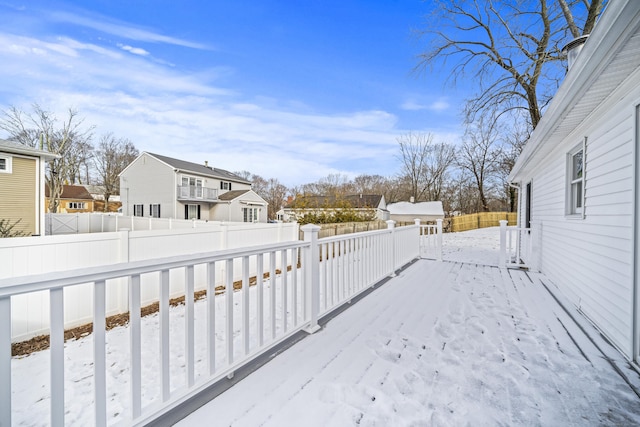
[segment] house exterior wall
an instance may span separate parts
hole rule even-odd
[[[537,168],[525,176],[519,177],[522,194],[520,198],[520,224],[524,226],[526,210],[526,197],[524,191],[528,182],[532,183],[531,214],[532,227],[537,229],[540,249],[537,253],[540,270],[571,299],[574,304],[603,331],[624,354],[632,358],[634,310],[634,205],[636,106],[640,104],[640,73],[636,72],[624,83],[545,158],[536,159]],[[566,215],[566,205],[568,182],[567,154],[586,138],[584,177],[584,217]]]
[[[9,219],[12,223],[20,219],[20,222],[15,229],[28,233],[29,235],[39,233],[39,197],[40,192],[39,185],[39,159],[26,157],[2,152],[3,156],[11,157],[12,168],[10,173],[0,173],[0,208],[0,219]]]
[[[124,215],[133,215],[133,205],[138,204],[143,204],[143,216],[149,216],[149,204],[160,204],[160,213],[162,218],[184,218],[184,206],[180,212],[176,212],[178,208],[176,198],[176,184],[175,173],[169,166],[144,153],[133,162],[122,174],[120,180],[120,189],[122,205],[122,211]]]
[[[252,222],[258,222],[267,223],[267,205],[259,205],[265,203],[263,199],[258,196],[255,192],[250,191],[229,202],[220,202],[216,204],[211,208],[210,213],[211,220],[220,221],[241,222],[245,221],[244,213],[243,209],[248,208],[258,208],[258,220]]]

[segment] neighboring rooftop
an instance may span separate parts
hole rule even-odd
[[[3,151],[11,153],[28,155],[35,156],[41,156],[50,159],[60,157],[47,151],[34,148],[16,142],[0,139],[0,151]]]
[[[71,199],[92,200],[93,198],[92,194],[90,193],[84,185],[63,185],[63,189],[60,198],[63,199]],[[50,193],[48,184],[45,184],[45,197],[49,197]]]
[[[393,215],[440,215],[444,216],[443,206],[441,201],[431,201],[429,202],[419,202],[415,203],[407,202],[401,202],[391,203],[387,205],[387,210]]]
[[[242,183],[251,184],[251,182],[237,175],[226,170],[212,167],[204,164],[200,164],[177,159],[153,153],[147,152],[145,153],[156,158],[174,168],[181,171],[190,172],[198,174]]]

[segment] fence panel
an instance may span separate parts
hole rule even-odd
[[[285,224],[244,224],[236,226],[223,226],[215,224],[205,228],[176,230],[128,231],[0,239],[0,278],[15,277],[158,258],[216,251],[240,245],[245,247],[297,240],[298,232],[297,223]],[[48,293],[33,293],[14,297],[17,309],[13,312],[12,335],[14,343],[48,332]],[[65,292],[65,325],[69,328],[79,326],[91,322],[90,302],[92,297],[92,287],[87,285],[80,285]],[[108,316],[125,312],[127,308],[126,283],[119,279],[114,279],[107,288],[106,312]],[[152,275],[142,276],[142,304],[147,305],[158,301],[157,278]],[[170,297],[178,296],[184,290],[184,275],[173,270]],[[206,289],[206,268],[196,267],[194,272],[196,290]],[[235,275],[232,280],[240,280],[239,270],[236,259],[234,266]],[[254,259],[249,264],[251,273],[255,275],[256,263]],[[216,266],[216,273],[222,278],[223,268],[220,264]],[[118,216],[104,216],[104,219],[118,221]],[[285,268],[280,263],[278,258],[276,269]]]
[[[454,232],[466,231],[481,228],[500,226],[499,220],[507,220],[510,224],[515,225],[517,222],[517,213],[507,212],[481,212],[483,213],[478,213],[452,217],[451,220],[451,231]]]

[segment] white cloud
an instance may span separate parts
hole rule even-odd
[[[160,34],[150,30],[142,29],[127,23],[117,22],[103,16],[92,18],[78,14],[60,11],[50,12],[48,18],[54,21],[82,26],[108,34],[129,39],[143,42],[162,43],[198,49],[213,49],[210,47],[202,44]]]
[[[88,124],[96,125],[96,135],[109,132],[131,139],[139,149],[196,162],[208,160],[210,164],[233,171],[247,170],[268,178],[275,177],[287,185],[297,185],[316,180],[330,173],[344,173],[351,176],[361,173],[373,173],[390,176],[397,172],[397,136],[405,131],[397,128],[397,116],[378,110],[337,113],[320,113],[300,100],[282,100],[261,98],[255,94],[246,95],[217,84],[218,76],[230,74],[227,68],[202,70],[194,75],[161,64],[130,45],[108,48],[67,38],[44,41],[34,37],[25,37],[0,33],[0,62],[5,64],[0,70],[0,80],[12,82],[11,89],[0,92],[0,109],[11,105],[28,110],[33,102],[38,102],[46,109],[53,109],[63,117],[67,108],[76,108]],[[125,55],[123,49],[135,55]]]
[[[449,109],[450,105],[445,99],[441,98],[441,99],[436,100],[429,103],[424,103],[418,102],[413,99],[406,100],[401,106],[402,110],[413,111],[427,110],[432,111],[445,111]]]
[[[129,52],[136,55],[144,56],[148,56],[149,52],[142,48],[136,48],[128,45],[118,44],[117,46],[121,49]]]

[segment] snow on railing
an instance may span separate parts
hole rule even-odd
[[[63,426],[70,402],[65,402],[65,396],[75,396],[73,404],[93,407],[93,420],[82,420],[100,426],[115,422],[143,425],[160,417],[218,381],[232,376],[235,371],[301,330],[312,333],[319,329],[318,318],[339,307],[419,256],[419,225],[395,229],[390,222],[389,229],[318,239],[318,227],[314,225],[303,226],[306,240],[131,262],[29,276],[0,279],[0,426],[21,421],[12,413],[11,342],[12,296],[37,292],[49,293],[50,335],[50,383],[41,385],[51,393],[37,405],[50,405],[50,425]],[[65,293],[79,283],[93,286],[93,313],[93,360],[81,363],[90,371],[83,380],[93,388],[93,396],[82,403],[75,401],[84,397],[64,387],[79,387],[75,381],[65,381],[65,373],[73,362],[65,352],[64,333]],[[130,342],[122,348],[111,342],[107,343],[105,301],[109,287],[122,279],[127,282],[130,319],[127,328]],[[141,291],[148,286],[159,288],[159,316],[155,327],[144,326],[141,316]],[[169,302],[172,283],[178,275],[185,284],[184,322],[174,315],[170,316]],[[109,410],[116,395],[108,386],[108,379],[126,374],[129,392],[119,390],[119,411]],[[197,306],[203,309],[196,312],[194,288],[203,270],[208,298]],[[177,322],[183,323],[184,337],[178,356],[171,349],[178,345],[170,334]],[[111,354],[128,354],[129,368],[124,370],[108,362]],[[149,333],[155,336],[157,352],[142,346]]]
[[[499,265],[508,268],[528,268],[529,266],[524,258],[528,258],[532,252],[531,244],[533,239],[526,237],[530,235],[532,229],[513,226],[507,226],[507,220],[500,220],[500,254]]]

